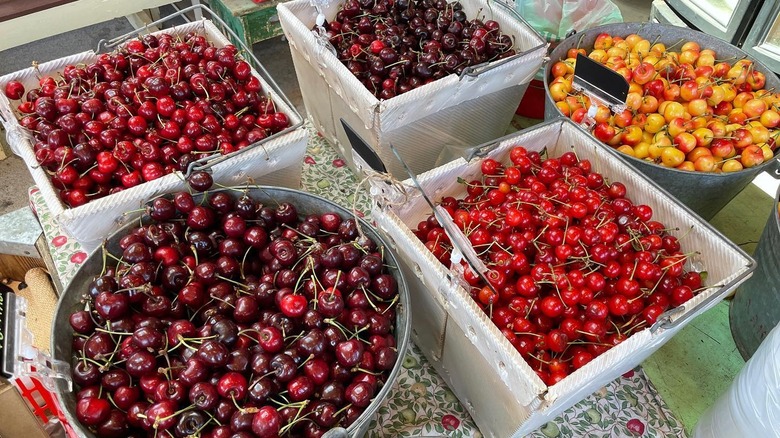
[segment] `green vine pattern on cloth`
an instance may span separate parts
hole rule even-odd
[[[672,414],[642,370],[638,367],[600,389],[530,435],[535,438],[576,437],[600,438],[613,437],[686,437],[682,425]],[[403,366],[395,386],[372,420],[367,434],[368,438],[429,437],[475,438],[483,436],[463,406],[415,345],[411,342],[411,347],[403,360]],[[309,128],[311,133],[306,155],[303,161],[301,188],[305,191],[330,199],[358,212],[370,211],[370,199],[365,187],[357,187],[359,181],[333,147]],[[56,223],[37,188],[33,187],[29,192],[31,206],[38,217],[49,245],[57,272],[64,286],[68,284],[87,256],[77,241],[63,232]]]

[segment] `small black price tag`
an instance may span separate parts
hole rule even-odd
[[[625,105],[629,89],[629,85],[625,78],[620,74],[580,53],[577,57],[574,75],[573,88],[582,89],[587,94],[591,94],[598,99],[603,101],[611,107],[617,105]]]
[[[386,167],[382,160],[366,141],[358,134],[354,130],[344,119],[340,119],[348,139],[354,151],[356,151],[369,166],[376,171],[382,173],[386,173]]]

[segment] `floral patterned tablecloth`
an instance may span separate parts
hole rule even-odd
[[[642,370],[637,367],[594,393],[529,436],[535,438],[569,437],[686,437],[682,425],[672,414]],[[483,436],[456,397],[413,343],[403,361],[403,367],[395,386],[372,422],[367,436],[372,438],[411,437],[430,437],[477,438]],[[358,211],[368,211],[370,198],[365,190],[356,190],[358,181],[337,153],[322,137],[312,132],[303,166],[301,189],[335,201]],[[68,236],[58,227],[37,188],[33,187],[29,192],[31,204],[40,221],[62,284],[66,286],[87,256],[76,240]]]

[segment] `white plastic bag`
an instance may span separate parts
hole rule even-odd
[[[765,438],[780,437],[780,324],[772,330],[740,372],[728,389],[700,419],[693,433],[693,438],[719,438],[758,437]]]
[[[582,31],[600,25],[623,22],[622,14],[617,6],[611,0],[549,0],[545,1],[533,0],[516,0],[516,11],[549,42],[557,42],[562,40],[572,31]]]

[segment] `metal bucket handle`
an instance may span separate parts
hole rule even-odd
[[[142,28],[108,40],[103,39],[98,42],[96,53],[100,53],[104,49],[114,48],[121,43],[136,36],[142,31],[147,31],[174,18],[181,17],[188,21],[186,14],[191,11],[201,18],[204,11],[209,15],[210,20],[219,24],[221,30],[227,33],[246,55],[247,59],[267,83],[273,92],[277,94],[292,113],[299,121],[295,124],[288,127],[240,150],[228,154],[201,158],[190,163],[185,173],[185,178],[195,171],[200,170],[206,170],[224,161],[261,145],[271,140],[282,136],[297,129],[303,125],[303,118],[289,99],[252,51],[224,20],[207,7],[201,4],[195,4],[147,24]]]

